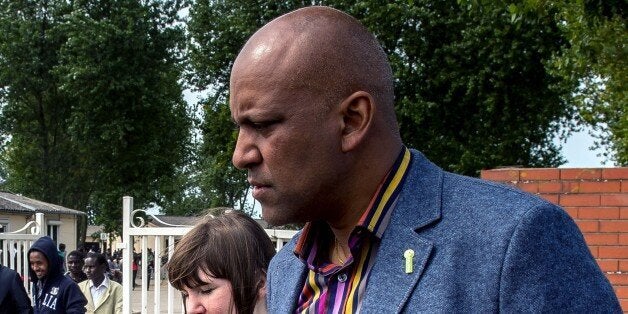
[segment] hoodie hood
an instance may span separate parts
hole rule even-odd
[[[29,265],[30,263],[30,253],[33,251],[38,251],[44,254],[48,261],[48,272],[45,278],[50,279],[62,275],[62,268],[61,270],[62,262],[61,257],[59,256],[57,251],[55,242],[48,236],[45,236],[38,239],[31,247],[28,252],[29,254]],[[36,282],[38,279],[34,271],[29,267],[29,277],[32,282]]]

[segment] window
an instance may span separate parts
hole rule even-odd
[[[7,219],[0,219],[0,233],[5,233],[10,231],[9,228],[9,220]]]
[[[47,226],[47,235],[51,237],[55,243],[58,243],[58,239],[59,227],[62,224],[61,221],[55,220],[49,220]]]

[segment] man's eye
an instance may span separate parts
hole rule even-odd
[[[211,294],[209,293],[213,292],[214,288],[209,288],[201,290],[201,294]]]
[[[260,123],[252,123],[252,127],[256,130],[262,130],[266,128],[270,125],[270,123],[262,122]]]

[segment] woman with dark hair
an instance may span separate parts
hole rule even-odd
[[[265,296],[266,272],[270,261],[275,252],[274,246],[266,233],[255,220],[238,211],[229,211],[218,217],[206,216],[176,244],[173,255],[167,265],[169,281],[176,288],[182,292],[187,313],[237,313],[242,314],[257,313],[266,313],[266,300]]]

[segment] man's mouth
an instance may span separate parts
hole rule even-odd
[[[270,185],[259,182],[253,181],[248,182],[250,183],[253,189],[252,190],[252,196],[257,199],[258,198],[262,196],[262,194],[270,188]]]

